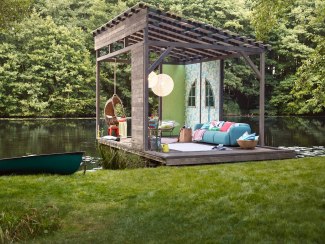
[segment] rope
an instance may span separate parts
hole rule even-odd
[[[115,57],[114,71],[114,94],[116,94],[116,70],[117,64],[116,59]]]

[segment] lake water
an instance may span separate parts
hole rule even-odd
[[[8,120],[2,119],[0,122],[0,158],[19,156],[30,154],[38,154],[59,152],[84,151],[86,156],[97,157],[98,155],[95,137],[95,119],[48,119],[16,120]],[[304,146],[308,147],[315,146],[325,146],[325,117],[267,117],[265,121],[266,145],[271,146]],[[228,121],[245,122],[250,124],[254,132],[258,132],[258,118],[254,117],[227,117]],[[107,130],[103,128],[102,133]]]

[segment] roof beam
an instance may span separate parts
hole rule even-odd
[[[149,68],[148,73],[149,74],[159,65],[160,65],[165,57],[172,51],[173,47],[168,47],[160,56]],[[150,46],[149,44],[148,46]],[[149,42],[150,44],[150,41]]]
[[[262,75],[260,71],[259,71],[257,67],[246,53],[242,52],[240,52],[243,57],[248,65],[251,67],[256,74],[259,80],[260,78],[261,80]]]
[[[202,41],[200,40],[196,37],[191,37],[187,35],[184,35],[180,32],[178,32],[170,30],[163,28],[157,27],[149,24],[150,33],[151,35],[151,31],[156,34],[160,34],[165,36],[169,38],[173,38],[175,40],[179,42],[189,43],[194,42],[194,43],[209,44],[214,44],[207,41]],[[228,51],[208,50],[200,50],[209,53],[216,56],[228,54],[230,53]]]
[[[186,49],[181,48],[181,50],[178,49],[179,48],[174,48],[173,51],[174,52],[177,50],[179,50],[182,54],[191,55],[197,55],[213,57],[217,55],[216,53],[212,52],[211,52],[208,50],[201,50],[188,48]],[[158,33],[151,33],[150,31],[150,39],[153,40],[160,41],[175,42],[180,42],[180,40],[174,37],[168,36]],[[219,53],[217,54],[219,55],[221,54]],[[185,40],[184,43],[186,43]],[[181,42],[183,42],[182,40]]]
[[[209,33],[195,29],[194,31],[193,27],[185,26],[180,24],[181,21],[177,21],[173,19],[169,20],[165,18],[164,17],[164,13],[161,13],[161,15],[158,15],[150,11],[149,14],[149,21],[151,21],[153,25],[155,25],[158,27],[163,28],[165,27],[173,29],[173,31],[180,32],[184,35],[192,37],[196,39],[204,41],[203,38],[207,37],[208,36],[212,37],[213,34],[219,34],[219,37],[213,36],[214,41],[219,41],[227,43],[238,46],[245,43],[243,43],[243,42],[239,44],[235,42],[233,42],[233,36],[230,36],[230,34],[226,32],[218,33],[215,28],[214,32],[209,30],[203,29]],[[195,25],[198,23],[192,22],[187,24]],[[203,28],[204,28],[202,24],[198,27]],[[207,40],[205,40],[205,42],[210,42]],[[249,44],[252,45],[256,47],[254,44]],[[232,38],[228,40],[228,37]],[[186,20],[185,23],[187,23]]]
[[[209,49],[227,51],[233,51],[248,52],[261,53],[262,51],[257,49],[255,50],[251,49],[253,48],[248,48],[236,46],[226,46],[214,44],[207,44],[189,43],[175,42],[155,41],[149,41],[149,45],[160,46],[169,46],[182,48],[186,48],[205,49]]]
[[[184,51],[183,53],[176,51],[178,50],[173,49],[168,55],[170,57],[177,57],[175,58],[184,60],[188,58],[190,56],[188,55],[184,55]],[[149,46],[150,50],[154,50],[157,53],[161,54],[161,49],[160,47],[150,46],[150,48]]]
[[[202,39],[206,36],[202,36],[202,32],[196,31],[191,30],[191,28],[181,25],[178,23],[176,23],[162,19],[159,21],[151,19],[154,17],[150,17],[152,18],[149,18],[149,28],[151,24],[151,26],[156,28],[156,30],[166,32],[170,35],[174,35],[184,39],[193,39],[197,41],[195,42],[211,43],[211,44],[216,41],[220,41],[219,40],[213,39],[213,41],[204,39]],[[155,16],[155,17],[159,19],[159,18]]]
[[[125,20],[125,21],[117,23],[119,21],[116,21],[115,25],[108,30],[104,31],[94,37],[95,46],[95,50],[97,50],[120,40],[131,35],[136,32],[143,30],[147,25],[147,21],[146,16],[147,16],[147,12],[143,10],[143,11],[136,15],[133,15]]]
[[[140,42],[139,42],[133,45],[131,45],[121,49],[108,54],[97,58],[97,62],[105,61],[115,57],[116,56],[117,56],[123,53],[130,51],[135,48],[144,44],[144,42],[142,41]]]
[[[189,56],[199,56],[212,58],[216,56],[216,53],[212,52],[211,52],[208,50],[202,50],[187,48],[188,49],[180,48],[174,48],[169,55],[170,57],[172,54],[176,54],[184,57],[185,60],[189,59]],[[168,35],[164,35],[162,34],[149,32],[149,36],[151,40],[156,40],[161,41],[159,40],[168,41],[174,42],[175,41],[179,41],[179,39],[170,36],[166,37]],[[136,34],[135,34],[131,36],[137,38],[140,40],[142,40],[142,35]],[[155,47],[156,49],[161,51],[161,48],[157,47]],[[153,48],[153,46],[149,47],[152,48]],[[217,54],[220,55],[220,53]]]
[[[129,64],[132,62],[130,60],[124,59],[108,58],[110,59],[106,59],[102,61],[109,62],[113,62],[120,63]]]
[[[234,53],[232,54],[220,56],[213,58],[208,58],[197,60],[199,59],[193,59],[189,61],[184,62],[184,64],[194,64],[204,62],[219,60],[222,60],[230,58],[236,58],[241,57],[241,54],[237,53]]]
[[[175,50],[174,50],[170,52],[168,56],[175,60],[185,60],[187,56],[182,53],[175,52]],[[161,53],[161,49],[163,49],[159,47],[155,47],[151,46],[150,49],[150,51],[152,51],[160,55]],[[131,45],[135,44],[139,42],[140,41],[135,38],[136,39],[132,39],[135,37],[130,37],[129,41],[130,45]]]
[[[174,23],[174,27],[175,26],[186,29],[183,31],[191,31],[192,29],[192,33],[207,35],[207,33],[205,33],[196,29],[193,28],[197,27],[209,32],[210,32],[209,36],[214,34],[221,35],[220,39],[228,39],[228,40],[224,42],[230,43],[235,40],[241,42],[241,44],[245,44],[254,46],[266,50],[270,49],[270,45],[265,45],[261,42],[258,42],[252,39],[242,37],[235,33],[234,33],[220,29],[222,28],[217,28],[213,26],[186,19],[181,17],[172,15],[168,13],[164,13],[163,11],[149,7],[149,14],[155,18],[156,20],[167,23],[169,22]],[[179,23],[186,23],[188,25],[186,26],[178,24]],[[189,25],[193,26],[193,27],[189,27],[187,26]]]
[[[188,56],[183,54],[185,53],[184,52],[180,53],[181,52],[176,52],[176,51],[175,47],[168,55],[170,57],[177,60],[181,59],[183,60],[187,58]],[[140,37],[136,35],[133,35],[129,37],[129,42],[130,44],[134,44],[138,42],[142,41],[142,37]],[[162,51],[160,50],[163,48],[159,47],[155,47],[151,46],[150,49],[150,50],[155,52],[156,53],[160,55]]]

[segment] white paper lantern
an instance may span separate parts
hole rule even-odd
[[[157,95],[162,97],[165,96],[169,95],[172,91],[174,86],[174,83],[172,79],[169,75],[165,74],[159,74],[158,76],[158,80],[156,85],[152,88],[152,91]]]
[[[157,84],[158,80],[158,76],[155,72],[151,72],[148,77],[148,87],[151,88],[152,88]]]

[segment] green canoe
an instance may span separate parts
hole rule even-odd
[[[72,174],[78,170],[82,161],[82,157],[84,152],[70,152],[66,153],[59,153],[51,154],[35,155],[25,156],[13,158],[0,159],[0,174],[35,174],[39,173],[60,174]]]

